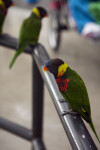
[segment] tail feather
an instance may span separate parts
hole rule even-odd
[[[13,57],[13,58],[10,63],[9,68],[11,69],[16,60],[17,56],[18,58],[19,53],[17,52],[16,52]]]
[[[93,124],[92,120],[91,118],[90,126],[94,133],[100,144],[100,140],[96,132],[95,128]]]

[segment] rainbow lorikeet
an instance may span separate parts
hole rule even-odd
[[[44,8],[40,7],[36,7],[38,8],[34,8],[32,11],[31,15],[23,21],[23,22],[20,29],[18,42],[17,49],[17,50],[10,64],[10,68],[12,67],[17,57],[24,51],[25,47],[29,44],[36,44],[38,41],[39,36],[41,28],[41,19],[48,16],[47,12]]]
[[[43,66],[44,71],[48,71],[54,75],[56,81],[60,91],[65,100],[69,103],[71,110],[72,108],[73,113],[76,112],[86,121],[90,124],[90,128],[91,127],[99,142],[100,144],[100,141],[95,129],[95,128],[92,121],[91,114],[90,104],[88,95],[87,90],[85,84],[80,76],[73,70],[62,60],[57,58],[58,59],[52,59],[46,62],[44,68]],[[66,115],[68,112],[65,113]],[[70,110],[69,112],[70,113]],[[71,113],[72,115],[72,112]]]
[[[0,0],[0,35],[2,32],[2,28],[6,14],[7,14],[7,10],[9,7],[14,5],[12,1],[13,0]]]

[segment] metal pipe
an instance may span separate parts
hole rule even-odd
[[[32,132],[32,131],[26,128],[16,124],[12,122],[7,120],[0,117],[0,128],[1,128],[16,135],[25,139],[29,141],[31,141],[33,137]]]
[[[17,39],[12,37],[7,34],[3,34],[1,35],[0,36],[0,45],[4,46],[11,49],[16,50],[17,45],[18,41]],[[24,52],[28,54],[32,54],[32,50],[34,49],[30,48],[32,47],[28,45],[25,49]],[[34,47],[34,45],[31,46]]]
[[[45,73],[43,70],[44,62],[50,59],[46,51],[42,45],[40,44],[38,44],[37,47],[35,47],[33,54],[33,56],[37,64],[42,76],[50,94],[52,98],[54,104],[59,116],[64,128],[66,133],[68,137],[73,150],[97,150],[97,148],[90,135],[86,127],[81,118],[77,115],[72,115],[68,114],[63,117],[61,114],[69,110],[69,106],[68,106],[67,102],[63,103],[61,103],[60,99],[64,99],[60,93],[57,86],[56,82],[53,76],[53,75],[48,72]]]
[[[33,150],[45,150],[46,149],[44,145],[44,142],[40,139],[35,139],[34,141],[33,139],[32,146]]]
[[[42,140],[42,134],[43,118],[43,90],[44,92],[43,88],[44,90],[43,84],[43,80],[37,66],[35,61],[34,60],[33,58],[32,62],[33,60],[32,67],[32,126],[33,134],[33,138],[41,138]]]

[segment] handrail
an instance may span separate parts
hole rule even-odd
[[[69,106],[68,106],[67,102],[63,102],[63,103],[60,101],[64,99],[60,93],[57,86],[56,82],[53,76],[53,75],[48,72],[45,73],[43,70],[43,66],[45,62],[46,61],[50,59],[50,58],[44,47],[40,44],[37,44],[35,47],[34,45],[32,50],[28,50],[31,48],[27,47],[25,51],[33,55],[32,56],[36,63],[42,77],[46,85],[51,96],[56,109],[63,126],[68,137],[68,138],[73,150],[97,150],[97,148],[87,129],[84,123],[80,117],[78,116],[80,115],[74,115],[68,114],[64,116],[62,116],[62,113],[69,110]],[[9,48],[16,49],[17,39],[13,39],[12,37],[3,35],[0,38],[0,45],[1,45],[5,46]],[[10,42],[7,42],[8,41]]]

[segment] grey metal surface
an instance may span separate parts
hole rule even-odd
[[[54,78],[52,74],[46,72],[46,74],[43,70],[43,66],[45,62],[46,61],[50,59],[43,46],[39,45],[35,48],[33,55],[39,68],[43,78],[45,82],[51,96],[53,100],[53,102],[55,106],[62,123],[64,127],[66,133],[69,139],[71,145],[73,149],[74,150],[97,150],[97,148],[92,139],[81,118],[79,116],[75,115],[71,115],[69,114],[63,117],[61,115],[64,111],[68,111],[69,109],[69,107],[66,101],[66,103],[62,103],[58,100],[64,99],[63,98],[60,93],[58,89],[57,85]]]
[[[16,49],[17,45],[17,39],[15,38],[13,38],[7,34],[3,34],[1,35],[0,36],[0,43],[1,45],[6,47],[10,47],[10,49]],[[24,51],[25,53],[30,54],[32,53],[32,49],[29,45],[27,46],[26,47]],[[34,47],[33,44],[32,47]]]
[[[43,97],[44,93],[44,83],[40,73],[37,66],[35,61],[34,60],[33,58],[32,63],[32,124],[33,138],[35,139],[39,138],[37,139],[42,139],[43,137],[43,115],[44,99]]]
[[[45,146],[42,140],[43,139],[37,139],[33,140],[32,144],[32,148],[34,148],[31,150],[46,150]]]
[[[0,128],[14,134],[29,141],[31,141],[33,137],[33,135],[32,130],[26,128],[17,124],[12,122],[0,117]]]

